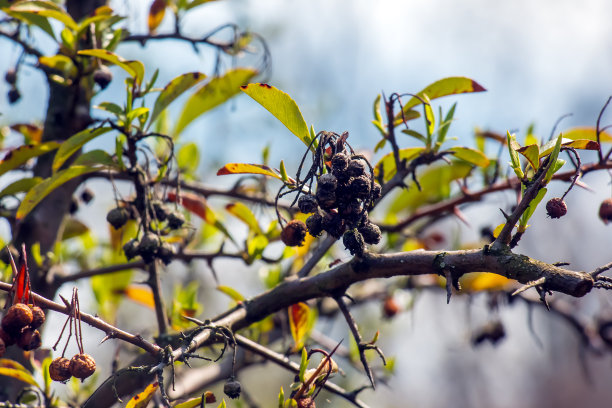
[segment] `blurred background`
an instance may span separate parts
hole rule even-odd
[[[547,139],[556,120],[568,113],[558,129],[594,125],[601,108],[612,93],[612,2],[601,0],[557,0],[498,2],[475,0],[456,2],[446,0],[372,1],[225,0],[199,7],[184,19],[184,34],[197,37],[228,21],[264,36],[273,59],[266,81],[290,94],[300,107],[307,122],[317,130],[349,131],[352,146],[371,151],[380,134],[371,124],[373,99],[380,93],[417,92],[436,80],[450,76],[468,76],[487,88],[487,93],[446,97],[440,102],[445,109],[456,101],[458,105],[450,134],[466,145],[473,146],[474,128],[516,132],[521,142],[530,123],[534,123],[537,136]],[[566,322],[538,307],[532,317],[536,336],[529,330],[527,308],[521,303],[491,313],[485,296],[454,297],[448,307],[443,292],[405,295],[404,304],[414,302],[413,308],[389,321],[381,321],[381,305],[373,303],[357,308],[357,319],[362,323],[366,339],[381,329],[380,345],[388,356],[395,356],[395,374],[375,392],[364,391],[360,397],[372,407],[499,407],[536,406],[540,407],[607,406],[612,399],[610,357],[582,353],[578,333]],[[270,145],[270,161],[274,166],[283,158],[292,171],[304,146],[260,106],[244,95],[191,123],[181,141],[196,141],[201,148],[200,177],[216,185],[232,182],[215,178],[216,169],[228,162],[260,162],[262,148]],[[518,251],[547,262],[568,261],[575,270],[590,270],[611,260],[612,229],[597,218],[598,204],[611,193],[608,174],[588,175],[584,180],[594,191],[575,189],[566,198],[570,214],[560,222],[546,218],[544,208],[538,208],[533,223],[519,245]],[[159,67],[159,85],[182,73],[196,70],[211,73],[215,58],[205,49],[197,56],[190,45],[168,41],[146,45],[125,45],[116,51],[127,59],[142,59],[149,74]],[[16,105],[8,106],[5,82],[0,83],[0,125],[45,117],[44,81],[36,70],[25,70],[19,81],[22,98]],[[468,242],[477,240],[481,226],[494,226],[503,221],[497,208],[510,206],[513,197],[500,195],[464,209],[471,226],[467,227],[451,218],[434,227],[450,241],[455,235]],[[286,390],[293,377],[282,370],[266,370],[265,382],[258,366],[246,374],[243,380],[261,406],[273,406],[281,383]],[[110,5],[128,16],[126,26],[134,33],[145,33],[150,2],[117,0]],[[506,328],[506,338],[498,344],[473,347],[470,341],[474,328],[499,318]],[[250,296],[262,288],[243,278],[255,269],[234,268],[223,275],[221,284],[231,284]],[[611,300],[604,292],[575,302],[577,314],[588,316]],[[0,72],[5,72],[18,57],[20,49],[0,38]],[[211,290],[206,292],[206,318],[223,309],[228,301]],[[94,102],[124,99],[123,81],[115,80]],[[319,322],[337,339],[349,339],[343,322]],[[104,220],[92,208],[84,210],[83,218],[102,231],[106,231]],[[366,384],[364,376],[352,371],[350,377],[338,381],[347,388]],[[344,400],[321,401],[316,406],[349,407]],[[560,196],[567,186],[553,183],[548,196]],[[173,21],[167,17],[158,31],[172,31]],[[99,194],[98,208],[109,208],[112,204]],[[174,104],[170,117],[176,119],[180,102]],[[121,78],[121,71],[112,67],[115,78]]]

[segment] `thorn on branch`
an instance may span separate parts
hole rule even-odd
[[[545,284],[546,280],[545,276],[540,278],[534,281],[529,282],[512,293],[512,296],[515,296],[526,291],[527,290],[535,287],[536,289],[540,286]]]

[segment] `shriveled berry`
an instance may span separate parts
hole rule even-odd
[[[311,236],[316,237],[320,236],[323,230],[323,226],[322,224],[323,218],[320,214],[316,213],[307,218],[306,223],[307,229]]]
[[[337,239],[341,237],[345,229],[345,224],[342,218],[339,214],[334,212],[335,213],[330,213],[326,214],[323,218],[322,225],[323,228],[328,234]]]
[[[109,68],[105,65],[101,65],[98,69],[94,71],[93,78],[95,83],[99,85],[101,89],[105,89],[111,82],[113,77],[111,72]]]
[[[84,354],[75,354],[70,361],[69,367],[71,375],[80,379],[84,379],[90,376],[95,372],[96,368],[95,360],[91,356],[87,354],[83,353]]]
[[[371,190],[372,196],[372,200],[377,200],[381,197],[382,189],[381,185],[379,183],[375,182]]]
[[[146,263],[150,263],[153,259],[159,248],[161,244],[159,237],[155,234],[151,232],[147,232],[142,238],[138,247],[138,253],[143,259]]]
[[[328,173],[321,175],[318,179],[318,183],[317,190],[335,191],[338,181],[336,177],[333,174]]]
[[[323,210],[328,210],[336,206],[336,195],[334,191],[323,189],[318,189],[316,194],[316,198],[319,205]]]
[[[7,96],[8,100],[11,105],[17,102],[21,97],[21,95],[17,88],[11,88],[7,94]]]
[[[348,174],[352,177],[358,177],[365,174],[366,170],[366,166],[364,162],[358,159],[354,159],[349,162],[347,169]]]
[[[3,329],[0,329],[0,339],[2,339],[4,343],[7,347],[12,345],[15,344],[16,340],[14,336],[7,332]]]
[[[70,369],[70,360],[64,357],[58,357],[51,362],[49,366],[49,373],[50,377],[53,381],[64,382],[70,379],[72,376]]]
[[[173,259],[176,252],[174,246],[166,242],[164,242],[159,249],[157,255],[160,260],[166,265],[168,265]]]
[[[114,229],[118,229],[122,227],[127,222],[129,218],[129,214],[127,210],[123,207],[116,207],[108,212],[106,218],[108,222],[112,225]]]
[[[298,399],[297,400],[297,408],[316,408],[315,400],[311,397],[302,397]]]
[[[376,225],[372,223],[368,222],[357,229],[362,235],[366,244],[374,245],[380,242],[382,236],[380,228]]]
[[[94,194],[90,189],[86,188],[81,193],[80,197],[82,201],[86,204],[89,204],[94,197]]]
[[[559,218],[563,216],[567,213],[567,207],[563,199],[557,197],[549,200],[546,205],[546,208],[548,216],[554,219]]]
[[[612,198],[608,198],[603,201],[600,205],[599,212],[599,216],[602,221],[606,224],[612,221]]]
[[[13,335],[20,332],[22,328],[31,324],[33,319],[33,314],[30,308],[26,305],[22,303],[17,303],[9,308],[1,323],[3,329],[7,332]]]
[[[235,399],[239,397],[241,393],[241,386],[240,382],[239,382],[233,378],[230,378],[224,385],[223,392],[224,390],[225,395],[232,399]]]
[[[331,165],[332,163],[332,171],[335,176],[335,173],[341,173],[346,171],[349,163],[349,158],[346,154],[342,153],[336,153],[332,158]]]
[[[284,227],[281,233],[281,239],[283,243],[288,246],[301,246],[306,236],[307,228],[305,224],[300,220],[292,220]]]
[[[38,330],[34,329],[30,327],[25,327],[21,332],[17,340],[17,345],[24,350],[27,351],[33,350],[39,348],[42,344],[41,336]]]
[[[69,209],[68,210],[69,214],[73,215],[77,212],[79,208],[79,204],[76,198],[74,197],[72,197],[69,205]]]
[[[170,229],[177,229],[182,227],[185,222],[185,219],[182,213],[178,212],[172,212],[168,214],[167,222]]]
[[[140,244],[137,239],[132,239],[128,241],[123,245],[123,250],[126,257],[129,260],[135,257],[139,254],[139,246]]]
[[[362,174],[361,176],[353,178],[349,186],[349,189],[353,197],[361,199],[365,199],[369,197],[370,194],[371,180],[368,176]]]
[[[363,207],[360,201],[356,199],[353,199],[343,204],[338,206],[338,211],[341,216],[346,220],[352,222],[356,222],[361,213],[363,209]]]
[[[151,203],[155,215],[158,221],[165,221],[167,218],[169,213],[168,208],[160,201],[156,200]]]
[[[33,317],[32,324],[31,322],[30,326],[35,329],[41,326],[45,321],[46,317],[44,311],[38,306],[32,305],[28,305],[32,311]]]
[[[15,85],[17,81],[17,73],[15,69],[13,68],[12,68],[8,70],[5,75],[5,80],[7,84],[11,85]]]
[[[343,243],[346,249],[348,249],[352,255],[362,256],[365,249],[365,245],[364,240],[361,234],[355,229],[352,229],[345,232],[343,236]]]
[[[316,197],[310,194],[302,195],[298,200],[298,207],[302,213],[308,214],[316,212],[318,208],[318,205]]]

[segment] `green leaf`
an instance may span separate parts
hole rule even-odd
[[[231,204],[226,205],[226,210],[249,226],[250,229],[258,234],[263,234],[255,216],[251,210],[244,204],[240,202],[230,203]]]
[[[228,100],[235,95],[239,93],[240,87],[249,81],[258,72],[253,69],[240,68],[227,71],[223,76],[213,78],[197,90],[186,102],[181,113],[178,121],[174,130],[174,137],[177,137],[191,122],[204,113],[214,108]]]
[[[39,64],[61,72],[68,77],[72,78],[76,76],[77,70],[72,60],[68,57],[64,55],[56,55],[48,57],[46,56],[39,57]]]
[[[282,123],[305,144],[309,146],[311,141],[308,128],[300,110],[295,101],[286,93],[270,85],[261,83],[256,83],[241,87],[241,90],[247,94],[261,105],[273,115]]]
[[[57,149],[60,145],[59,143],[52,141],[39,144],[30,144],[21,146],[9,151],[4,157],[4,158],[0,163],[0,176],[24,164],[29,160],[33,158]]]
[[[191,72],[179,76],[173,79],[166,85],[157,98],[154,105],[153,112],[150,117],[149,125],[155,121],[161,112],[165,110],[173,101],[190,88],[206,78],[205,74],[197,72]]]
[[[299,372],[299,376],[300,382],[304,383],[305,381],[305,373],[307,369],[308,365],[308,353],[305,347],[303,347],[301,353],[301,358]]]
[[[378,94],[376,98],[375,99],[373,106],[373,111],[374,121],[372,122],[377,122],[382,123],[382,116],[380,108],[381,94]]]
[[[425,124],[427,132],[427,141],[428,139],[427,147],[430,148],[431,146],[431,136],[433,135],[435,128],[435,117],[431,105],[431,101],[425,93],[422,97],[425,102],[423,107],[424,109],[424,114]]]
[[[149,111],[149,108],[145,107],[139,107],[134,109],[127,113],[126,117],[128,125],[129,124],[131,124],[135,119],[148,115]]]
[[[81,236],[89,232],[89,228],[83,223],[77,219],[71,217],[66,220],[63,227],[63,231],[61,239],[62,241]]]
[[[20,370],[14,368],[0,367],[0,375],[7,376],[34,386],[39,387],[37,383],[33,377],[29,372]]]
[[[69,28],[64,28],[61,32],[60,34],[62,42],[63,45],[69,50],[73,52],[75,48],[75,36],[72,30],[68,29]]]
[[[469,93],[486,91],[486,89],[473,80],[465,77],[451,77],[442,79],[431,84],[416,94],[418,96],[422,98],[426,94],[430,100],[436,99],[445,96],[465,93]],[[414,107],[422,103],[417,97],[412,97],[407,103],[403,105],[403,110],[406,115]],[[396,120],[401,119],[401,112],[396,116]]]
[[[278,397],[278,408],[283,408],[284,400],[284,391],[282,386],[281,385],[280,390]]]
[[[188,4],[185,9],[185,10],[189,10],[193,8],[209,2],[215,1],[217,0],[194,0]]]
[[[118,117],[122,116],[125,114],[124,109],[120,106],[114,103],[108,102],[99,103],[101,104],[94,107],[111,113]]]
[[[235,289],[231,287],[227,286],[219,285],[216,289],[221,292],[225,294],[235,301],[238,302],[244,301],[246,298]]]
[[[587,139],[577,139],[575,140],[567,139],[563,133],[562,147],[571,147],[575,149],[586,150],[599,150],[599,144],[595,141]],[[553,139],[544,145],[541,149],[540,153],[540,157],[544,157],[552,152],[556,144],[557,140]]]
[[[26,178],[20,179],[10,184],[0,191],[0,198],[7,196],[15,195],[19,193],[26,192],[28,191],[43,180],[41,177],[33,177],[31,178]]]
[[[518,231],[522,232],[526,229],[528,220],[529,220],[535,211],[535,210],[547,192],[547,188],[542,188],[538,193],[534,199],[529,203],[529,205],[521,217],[519,223]]]
[[[28,12],[18,12],[4,9],[4,11],[10,16],[21,21],[25,22],[30,25],[38,27],[46,33],[53,39],[55,40],[55,34],[52,27],[47,18],[37,14],[33,14]]]
[[[120,67],[126,71],[130,77],[135,79],[137,86],[141,84],[144,77],[145,68],[142,62],[138,61],[128,61],[110,51],[103,49],[90,49],[79,51],[77,55],[95,57],[116,65]]]
[[[19,2],[11,6],[10,10],[13,11],[26,14],[31,14],[55,19],[61,22],[68,28],[75,30],[79,27],[68,13],[54,3],[49,1],[25,1],[23,2]]]
[[[176,155],[177,162],[180,169],[185,173],[189,175],[195,173],[198,167],[200,158],[199,151],[198,147],[196,143],[191,142],[181,146]]]
[[[437,151],[441,145],[445,142],[447,133],[453,120],[454,115],[456,108],[457,103],[454,103],[448,112],[446,116],[442,122],[442,110],[440,106],[440,123],[438,129],[438,136],[436,142],[436,146],[435,150]]]
[[[68,181],[80,176],[100,170],[100,166],[94,166],[74,165],[69,168],[58,172],[49,178],[39,183],[28,192],[21,203],[17,211],[16,218],[17,220],[21,220],[31,211],[49,194],[54,190]]]
[[[101,128],[90,129],[86,129],[73,135],[61,144],[55,156],[52,166],[53,171],[56,172],[71,156],[88,142],[99,136],[108,132],[113,129],[110,127],[99,127]]]
[[[100,149],[96,149],[82,154],[75,160],[74,165],[83,165],[88,166],[97,165],[101,165],[112,168],[117,166],[113,159],[113,157],[105,151]]]
[[[477,166],[485,168],[489,165],[490,161],[485,154],[478,150],[471,148],[457,146],[459,147],[453,147],[447,150],[453,151],[455,157],[464,160]]]
[[[391,152],[381,158],[374,168],[374,175],[377,180],[380,176],[382,171],[384,171],[383,178],[384,182],[390,180],[397,172],[395,160],[392,152]],[[412,160],[421,154],[425,149],[424,147],[414,147],[410,148],[406,148],[399,151],[400,160],[406,160],[407,163]]]
[[[532,168],[537,171],[540,165],[539,160],[540,157],[539,152],[539,145],[531,145],[527,146],[524,146],[516,150],[523,155],[529,162]]]
[[[558,170],[556,164],[562,143],[562,134],[560,134],[557,139],[554,147],[552,151],[549,156],[549,163],[551,163],[546,173],[545,180],[546,183],[550,181],[556,170]]]
[[[420,141],[421,141],[425,144],[427,144],[427,137],[423,136],[420,132],[410,129],[403,129],[401,132],[405,134],[415,138]]]
[[[518,178],[522,179],[524,176],[521,166],[520,160],[517,151],[521,147],[516,140],[515,136],[507,131],[507,141],[508,149],[511,160],[511,165]]]

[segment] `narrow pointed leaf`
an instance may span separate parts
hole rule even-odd
[[[153,110],[149,120],[149,125],[155,121],[161,112],[169,106],[173,101],[190,88],[206,78],[205,74],[197,72],[191,72],[179,76],[171,80],[164,88],[158,96],[155,102]]]
[[[142,62],[138,61],[127,61],[118,55],[104,49],[90,49],[78,51],[78,54],[84,56],[89,56],[102,59],[110,63],[117,65],[123,69],[135,80],[137,84],[141,84],[144,76],[144,66]]]
[[[218,285],[216,289],[221,292],[228,296],[233,300],[237,302],[244,301],[246,298],[235,289],[231,287],[222,285]]]
[[[10,184],[0,191],[0,198],[7,196],[14,195],[20,193],[26,192],[28,191],[43,180],[41,177],[33,177],[31,178],[26,178],[20,179]]]
[[[256,83],[241,87],[241,90],[247,94],[261,105],[273,115],[282,123],[305,144],[309,147],[311,140],[308,127],[296,102],[286,93],[270,85],[261,83]]]
[[[309,320],[310,309],[306,303],[300,302],[289,307],[289,319],[290,329],[295,345],[295,350],[298,350],[303,347],[305,337],[309,330],[308,324]]]
[[[146,307],[152,310],[155,310],[155,303],[152,291],[148,286],[138,285],[130,285],[124,289],[124,295],[129,299]]]
[[[381,158],[374,168],[374,174],[375,178],[379,178],[382,172],[384,171],[383,180],[387,181],[391,179],[397,172],[395,160],[392,152],[391,152]],[[400,149],[399,153],[400,155],[400,159],[409,162],[415,158],[426,149],[423,147],[413,147],[411,148]]]
[[[38,384],[31,374],[28,372],[13,368],[4,367],[0,367],[0,375],[10,377],[33,386],[38,387]]]
[[[466,147],[454,147],[447,150],[454,151],[454,156],[460,159],[464,160],[477,166],[485,168],[489,165],[490,161],[485,154],[478,150]]]
[[[529,162],[531,166],[534,170],[538,169],[540,164],[539,161],[540,156],[539,151],[539,145],[530,145],[528,146],[524,146],[516,150],[523,155]]]
[[[251,210],[244,204],[240,202],[231,203],[226,206],[226,210],[233,215],[248,225],[251,230],[259,234],[263,234],[255,216]]]
[[[65,162],[72,155],[88,142],[101,135],[113,129],[110,127],[100,127],[102,128],[90,129],[86,129],[73,135],[61,144],[55,156],[52,166],[54,172],[58,170]]]
[[[154,0],[150,7],[148,18],[148,25],[149,33],[154,33],[159,25],[160,25],[165,15],[166,5],[166,0]]]
[[[217,175],[242,174],[259,174],[276,178],[282,181],[283,179],[280,171],[272,168],[266,165],[253,164],[243,163],[229,163],[217,171]],[[289,182],[294,183],[296,182],[290,177],[288,177]]]
[[[0,176],[24,164],[29,160],[33,158],[57,149],[60,145],[59,143],[53,141],[39,144],[33,144],[23,145],[8,152],[0,163]]]
[[[595,141],[597,140],[596,128],[592,127],[576,127],[563,132],[563,138],[568,139],[574,140],[583,139]],[[600,143],[612,143],[612,134],[605,131],[600,132]]]
[[[159,382],[155,382],[148,385],[145,390],[135,396],[130,400],[126,406],[126,408],[146,408],[149,403],[153,397],[154,393],[156,392],[159,387]]]
[[[204,113],[216,107],[229,99],[239,93],[241,86],[248,82],[253,76],[257,74],[257,70],[245,68],[231,69],[223,75],[212,79],[197,90],[187,101],[184,106],[174,130],[174,137],[178,136],[190,123]]]
[[[61,22],[68,28],[75,30],[79,27],[78,26],[71,16],[65,11],[63,9],[52,2],[48,1],[25,1],[14,4],[10,9],[12,11],[27,14],[31,14],[55,19]]]

